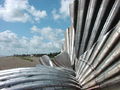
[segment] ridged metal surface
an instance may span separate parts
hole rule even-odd
[[[75,90],[80,88],[80,85],[79,87],[78,83],[75,78],[75,72],[71,70],[63,68],[54,68],[47,66],[42,66],[42,65],[38,67],[19,68],[17,69],[12,69],[8,70],[0,71],[0,89],[7,90],[26,90],[30,89],[35,90],[51,90],[62,89],[69,90],[67,89]]]
[[[98,89],[105,90],[119,90],[120,86],[120,31],[120,0],[74,0],[74,1],[70,6],[71,25],[66,31],[64,44],[60,54],[51,59],[47,56],[40,57],[40,64],[43,64],[41,65],[40,65],[35,66],[37,67],[12,69],[8,70],[0,71],[0,89],[7,90],[26,90],[30,89],[35,90],[100,90]]]
[[[80,2],[78,4],[78,9],[76,9],[78,13],[77,21],[76,22],[78,23],[76,27],[73,27],[74,28],[73,31],[76,28],[74,46],[75,48],[76,58],[74,59],[75,63],[76,78],[79,82],[79,83],[82,87],[82,89],[93,89],[97,90],[100,88],[104,88],[104,89],[108,88],[109,85],[116,85],[116,87],[119,82],[120,84],[120,75],[119,77],[120,71],[120,66],[119,68],[120,62],[120,18],[118,14],[119,12],[120,14],[120,0],[91,0],[87,2],[85,1],[87,0],[76,0],[76,2]],[[113,89],[111,86],[110,90],[117,90],[115,88]],[[84,4],[85,5],[88,5],[85,10]],[[83,14],[85,17],[87,18],[83,18]],[[79,5],[83,4],[82,5],[82,6]],[[83,10],[83,12],[80,11]],[[114,25],[113,23],[114,21]]]
[[[120,14],[120,0],[87,0],[89,1],[83,0],[75,0],[74,4],[73,5],[77,4],[76,7],[78,4],[78,9],[76,9],[77,15],[77,20],[73,22],[72,23],[72,24],[76,22],[77,23],[76,26],[72,25],[74,26],[73,29],[75,31],[74,38],[74,43],[73,47],[75,47],[75,58],[73,58],[75,63],[74,64],[74,68],[76,72],[76,78],[79,82],[82,88],[80,89],[87,89],[89,90],[94,89],[98,90],[100,88],[105,89],[113,85],[118,85],[116,84],[120,83],[119,77],[120,78],[119,73],[120,75],[120,66],[119,68],[120,62],[120,16],[119,12]],[[72,21],[74,20],[74,16],[72,16]],[[66,32],[70,32],[69,28]],[[111,87],[110,90],[113,90],[113,87]],[[65,51],[69,53],[71,51]],[[114,90],[117,90],[117,88],[114,88]],[[64,41],[67,42],[67,41],[68,40]],[[70,56],[72,55],[70,54],[69,54]],[[71,41],[71,36],[70,39]]]

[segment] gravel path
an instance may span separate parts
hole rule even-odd
[[[12,68],[25,67],[29,67],[36,66],[36,64],[39,64],[38,58],[39,59],[38,57],[32,57],[30,58],[34,61],[33,62],[25,60],[23,60],[23,59],[19,57],[10,56],[8,57],[0,57],[0,70],[11,69]]]

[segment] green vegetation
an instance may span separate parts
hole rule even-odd
[[[61,52],[54,52],[56,53],[43,54],[20,54],[22,55],[15,54],[14,56],[18,57],[24,60],[27,60],[32,62],[33,61],[32,57],[40,57],[44,55],[48,55],[51,59],[52,58],[60,53]]]
[[[26,60],[32,62],[33,62],[33,59],[29,56],[16,56],[18,57],[22,59],[22,60]]]

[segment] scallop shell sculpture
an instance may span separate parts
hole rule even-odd
[[[71,25],[66,31],[64,44],[59,55],[55,56],[52,60],[47,56],[42,56],[39,60],[41,64],[34,67],[19,68],[0,71],[0,90],[120,90],[120,0],[74,0],[74,1],[70,6]]]

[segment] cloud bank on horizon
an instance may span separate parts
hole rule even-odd
[[[7,0],[0,2],[0,24],[4,27],[0,27],[0,55],[4,55],[23,54],[42,53],[48,53],[53,52],[60,51],[62,45],[64,40],[64,34],[65,30],[63,30],[67,27],[60,27],[65,20],[67,21],[65,23],[69,21],[68,19],[69,15],[69,4],[72,3],[73,0],[58,0],[58,3],[59,7],[51,7],[51,10],[43,9],[45,7],[39,7],[39,5],[36,6],[37,3],[31,4],[33,1],[30,3],[30,0]],[[58,28],[56,24],[55,26],[54,23],[58,23]],[[19,35],[20,33],[24,33],[24,35]],[[42,6],[42,0],[40,5]],[[53,2],[51,2],[55,4],[57,3]],[[26,36],[29,35],[30,35],[30,37]],[[60,22],[57,21],[60,20]],[[8,26],[8,27],[6,26],[7,24]],[[46,19],[47,17],[47,21]]]

